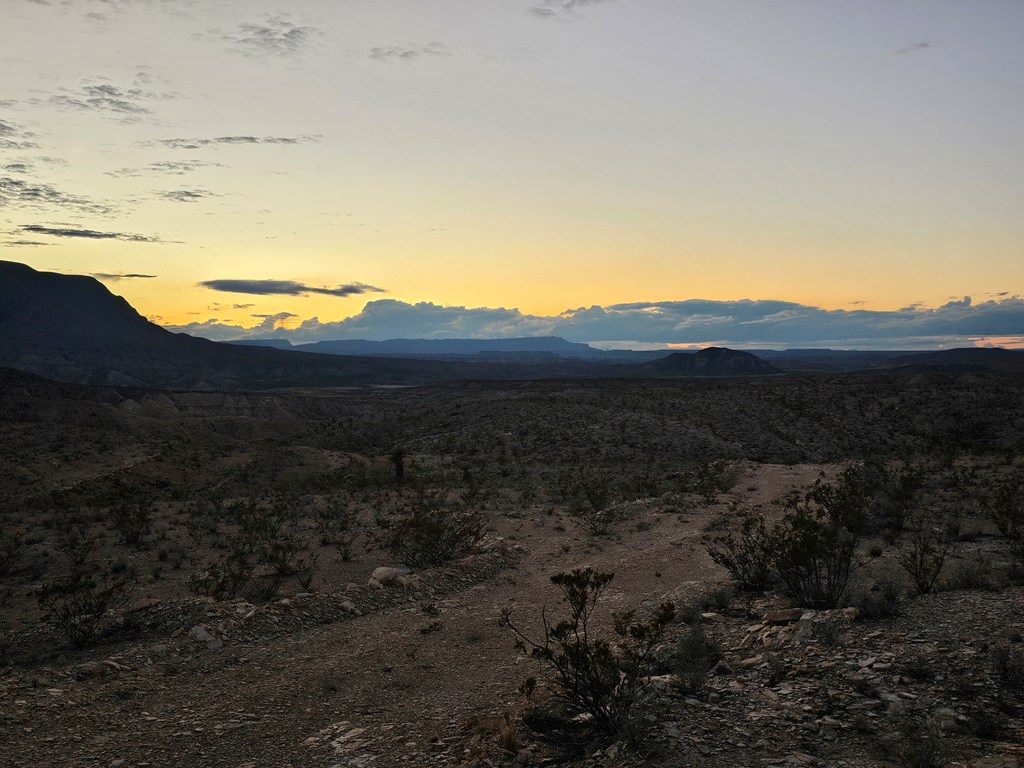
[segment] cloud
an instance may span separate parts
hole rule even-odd
[[[152,175],[184,175],[202,168],[213,167],[225,167],[224,164],[214,162],[198,160],[183,160],[179,161],[164,161],[156,162],[137,168],[124,168],[113,171],[106,172],[106,175],[117,177],[136,177]]]
[[[338,286],[334,288],[309,286],[296,281],[278,280],[218,279],[200,282],[198,285],[218,291],[259,295],[279,295],[302,296],[313,293],[343,297],[370,292],[385,292],[387,290],[358,282]]]
[[[133,273],[90,273],[91,276],[99,280],[114,282],[126,279],[151,279],[156,277],[156,275],[141,274]]]
[[[20,227],[20,231],[33,234],[65,238],[108,239],[132,242],[162,243],[166,242],[157,237],[126,233],[114,232],[106,232],[88,229],[64,227],[50,227],[38,225],[24,225]]]
[[[51,208],[63,208],[96,215],[108,215],[114,212],[114,208],[108,204],[96,202],[85,197],[64,193],[50,184],[38,183],[7,177],[0,177],[0,206],[13,206],[38,209]]]
[[[1021,336],[1024,329],[1024,298],[1016,296],[974,303],[968,296],[935,308],[916,307],[895,310],[827,309],[792,302],[768,300],[711,301],[698,299],[582,307],[551,316],[528,315],[517,309],[443,306],[427,302],[413,304],[392,299],[371,300],[358,314],[338,321],[322,322],[314,316],[287,330],[287,338],[297,342],[347,338],[383,339],[396,338],[503,338],[522,336],[555,335],[574,341],[607,343],[615,346],[688,345],[717,344],[736,347],[773,348],[816,347],[876,349],[891,348],[926,348],[954,344],[967,345],[983,339]],[[217,339],[247,338],[258,334],[257,330],[209,321],[200,327],[177,329]]]
[[[210,31],[209,35],[228,43],[231,49],[246,56],[261,57],[285,57],[296,56],[311,46],[313,38],[320,33],[314,27],[299,25],[292,22],[287,14],[267,14],[258,22],[241,22],[233,31],[227,32],[216,29]]]
[[[3,241],[3,245],[10,247],[40,247],[54,245],[52,243],[22,239],[9,239]]]
[[[916,43],[909,44],[902,47],[896,51],[896,55],[904,55],[926,50],[933,46],[927,42],[918,42]]]
[[[379,46],[370,48],[368,54],[371,59],[387,62],[394,61],[411,61],[426,56],[450,56],[450,50],[442,43],[434,41],[426,44],[417,44],[397,46]]]
[[[567,21],[571,19],[579,8],[599,4],[608,0],[544,0],[540,3],[527,8],[528,13],[543,19]]]
[[[275,137],[260,137],[247,135],[202,138],[179,138],[161,139],[146,143],[150,145],[159,145],[174,149],[197,149],[209,147],[240,145],[258,145],[269,144],[292,145],[315,142],[321,139],[317,136]]]
[[[149,104],[154,101],[174,98],[171,94],[154,93],[135,86],[125,87],[101,81],[92,83],[83,83],[75,90],[63,88],[44,99],[33,99],[28,102],[36,106],[49,106],[66,111],[92,112],[112,117],[122,122],[136,122],[140,117],[152,114],[153,110]]]
[[[0,120],[0,149],[17,151],[22,150],[36,149],[40,147],[34,140],[35,134],[17,122],[8,120]]]
[[[254,306],[254,304],[249,303],[245,304],[233,304],[231,309],[239,310],[243,310],[248,309]]]
[[[9,173],[27,174],[32,172],[34,170],[31,164],[23,162],[14,162],[0,165],[0,169]]]
[[[166,191],[158,193],[159,197],[173,202],[188,203],[197,202],[207,198],[220,196],[205,190],[199,189],[190,190],[185,189],[181,190]]]

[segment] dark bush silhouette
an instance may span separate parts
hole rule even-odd
[[[569,612],[569,616],[553,625],[548,621],[546,612],[542,613],[543,638],[535,641],[513,623],[509,612],[503,613],[503,623],[515,633],[517,648],[543,663],[556,699],[565,706],[569,717],[579,714],[588,714],[597,730],[605,734],[616,734],[629,724],[632,710],[644,685],[653,652],[676,613],[672,603],[662,604],[650,621],[638,621],[632,611],[613,616],[613,628],[617,639],[614,646],[611,640],[597,636],[592,619],[599,600],[613,577],[613,573],[603,573],[587,568],[554,575],[551,581],[561,590]]]

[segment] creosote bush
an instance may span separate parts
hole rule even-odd
[[[934,589],[951,548],[953,539],[951,528],[945,524],[932,524],[919,515],[915,517],[909,528],[909,534],[903,546],[896,551],[896,560],[908,574],[917,590],[921,594],[927,594]]]
[[[671,669],[676,678],[676,684],[683,694],[694,694],[704,686],[708,676],[723,655],[722,647],[716,641],[709,639],[699,621],[690,624],[688,632],[681,639],[674,650],[670,663]]]
[[[543,637],[535,641],[512,622],[510,612],[503,613],[502,622],[516,635],[516,648],[541,662],[546,670],[553,695],[566,708],[565,717],[571,718],[581,714],[588,716],[594,728],[605,736],[617,734],[630,725],[632,711],[645,684],[654,650],[675,615],[674,605],[665,602],[648,621],[638,621],[632,611],[613,615],[615,642],[597,635],[592,618],[599,600],[613,578],[613,573],[603,573],[586,568],[557,574],[551,580],[561,591],[569,612],[567,617],[554,624],[549,623],[546,611],[542,613]],[[531,678],[525,686],[532,691],[535,682]]]
[[[41,608],[49,614],[49,620],[71,644],[77,647],[85,646],[92,642],[98,634],[108,613],[124,608],[131,594],[131,587],[125,578],[102,573],[92,569],[78,571],[64,580],[45,589],[41,594],[39,600]]]
[[[816,508],[807,501],[800,502],[796,497],[790,499],[790,508],[773,534],[773,563],[777,573],[799,606],[811,608],[834,608],[840,603],[852,573],[856,567],[855,556],[858,538],[856,534],[820,507]]]
[[[482,517],[478,512],[465,510],[454,504],[427,497],[420,497],[410,512],[394,517],[379,516],[377,521],[381,528],[381,545],[399,561],[413,567],[427,567],[441,564],[472,553],[480,543],[484,534]]]
[[[738,537],[732,533],[713,539],[712,544],[708,551],[711,558],[715,563],[727,569],[738,582],[741,589],[749,591],[764,591],[770,584],[773,572],[773,562],[774,544],[772,533],[767,527],[763,518],[749,513],[744,517]]]

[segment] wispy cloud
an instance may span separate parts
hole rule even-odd
[[[132,242],[161,243],[165,241],[158,237],[119,232],[107,232],[81,228],[63,227],[52,227],[40,225],[24,225],[19,228],[21,232],[32,234],[63,238],[77,238],[99,240],[116,240]]]
[[[316,136],[275,137],[271,136],[263,137],[248,135],[239,135],[203,138],[180,138],[160,139],[146,143],[150,145],[159,145],[174,149],[197,149],[209,147],[247,145],[293,145],[316,142],[321,138]]]
[[[280,280],[218,279],[201,282],[197,285],[218,291],[258,295],[279,295],[302,296],[312,293],[343,297],[371,292],[387,292],[384,289],[357,282],[338,286],[334,288],[311,286],[296,281]]]
[[[23,150],[36,149],[40,146],[34,141],[35,134],[19,123],[9,119],[0,120],[0,149],[9,150]]]
[[[10,247],[40,247],[53,245],[53,243],[23,239],[7,239],[3,241],[3,245]]]
[[[451,55],[450,49],[442,43],[434,41],[426,44],[416,44],[392,46],[377,46],[369,49],[368,54],[371,59],[384,62],[397,61],[410,61],[425,57],[441,57]]]
[[[296,56],[308,48],[319,33],[313,26],[295,24],[287,14],[267,14],[259,22],[242,22],[233,30],[226,32],[218,29],[212,30],[209,34],[227,43],[232,50],[247,56],[260,57],[285,57]]]
[[[215,167],[226,167],[221,163],[198,160],[182,160],[178,161],[162,161],[135,168],[123,168],[113,171],[106,172],[106,175],[117,177],[142,177],[152,175],[186,175],[202,168]]]
[[[919,42],[906,45],[896,51],[896,55],[905,55],[926,50],[932,47],[931,43],[925,42]]]
[[[155,275],[132,273],[90,273],[90,276],[103,281],[116,282],[127,279],[151,279],[157,277]]]
[[[571,19],[579,8],[595,5],[609,0],[542,0],[542,2],[530,6],[527,11],[538,18],[567,21]]]
[[[169,201],[183,203],[194,203],[212,197],[220,197],[216,194],[202,189],[183,189],[179,190],[166,191],[158,193],[158,197]]]
[[[39,183],[8,177],[0,177],[0,207],[7,206],[38,209],[53,208],[71,209],[80,212],[98,215],[109,215],[116,209],[111,205],[95,201],[85,197],[66,193],[49,184]]]
[[[28,102],[35,106],[48,106],[65,111],[73,111],[97,113],[125,122],[134,122],[143,116],[152,115],[151,102],[173,98],[171,94],[151,92],[133,85],[126,87],[100,81],[83,83],[74,90],[64,88],[42,99],[32,99]]]

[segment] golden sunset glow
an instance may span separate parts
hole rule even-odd
[[[60,6],[21,2],[8,12],[0,40],[7,58],[0,79],[0,212],[4,257],[46,270],[97,275],[142,313],[171,328],[222,338],[353,318],[375,301],[480,309],[511,308],[528,317],[557,318],[570,309],[693,300],[786,302],[824,311],[934,309],[971,296],[968,314],[993,301],[1001,319],[983,327],[1006,338],[1019,332],[1007,315],[1024,289],[1024,167],[1018,141],[1024,106],[1019,80],[1024,54],[1013,33],[1024,19],[1020,6],[909,2],[899,11],[885,4],[792,4],[777,8],[753,0],[554,3],[535,0],[425,4],[408,0],[281,3],[275,0],[149,5],[120,2],[98,14],[84,0]],[[381,289],[341,296],[318,292],[229,292],[200,285],[218,281],[287,281],[318,290],[359,283]],[[920,342],[921,334],[885,332],[879,343]],[[969,323],[931,335],[973,339]],[[685,345],[711,338],[643,339]],[[387,331],[418,335],[413,320]],[[786,334],[764,342],[812,342]],[[465,333],[484,333],[467,316]]]

